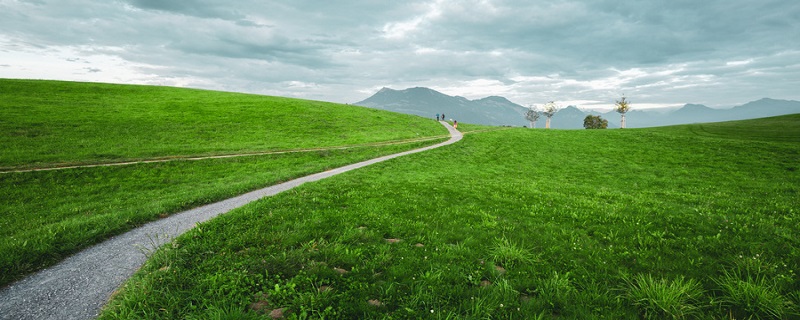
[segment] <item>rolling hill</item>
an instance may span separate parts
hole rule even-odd
[[[601,315],[611,319],[692,317],[789,318],[797,315],[800,285],[795,268],[800,251],[798,208],[800,117],[793,115],[754,120],[626,130],[528,130],[514,127],[474,131],[457,144],[387,162],[314,183],[251,204],[203,224],[150,254],[152,258],[112,299],[101,318],[263,318],[277,309],[291,317],[349,318],[592,318]],[[440,128],[432,119],[313,101],[172,88],[0,80],[2,147],[18,152],[3,165],[49,164],[58,161],[102,162],[110,159],[334,146],[437,136]],[[3,284],[110,236],[184,208],[197,206],[290,178],[409,147],[389,146],[222,159],[0,174],[0,266]],[[506,99],[491,96],[480,103],[493,111],[506,105]],[[564,121],[581,115],[578,108],[566,108],[560,113]],[[453,101],[423,89],[418,95]],[[455,97],[467,107],[482,110],[469,100]],[[683,112],[706,110],[694,105]]]
[[[0,145],[4,146],[0,158],[0,167],[13,167],[55,164],[108,162],[158,157],[211,155],[322,147],[396,140],[447,133],[439,124],[408,115],[349,105],[269,96],[168,87],[49,81],[0,79]]]
[[[222,318],[259,319],[276,312],[302,319],[306,314],[328,319],[592,319],[755,318],[794,319],[798,312],[800,229],[800,169],[800,125],[797,115],[755,120],[623,130],[536,130],[509,128],[467,134],[459,143],[303,186],[247,206],[204,224],[164,247],[125,286],[106,309],[105,318],[143,318],[155,314],[167,318]]]
[[[425,118],[355,106],[287,98],[166,87],[49,81],[0,79],[0,214],[0,288],[25,274],[46,267],[76,251],[147,222],[190,208],[228,198],[294,178],[432,143],[419,140],[446,135],[447,131],[440,124]],[[82,167],[48,171],[17,171],[21,169],[51,168],[83,164],[96,164],[153,159],[171,159],[175,161],[107,167]],[[211,155],[243,155],[247,156],[187,161],[180,159]]]

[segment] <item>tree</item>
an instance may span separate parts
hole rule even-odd
[[[584,125],[583,123],[584,128],[589,129],[606,129],[608,125],[608,121],[604,119],[600,116],[587,115],[584,120]]]
[[[616,101],[615,107],[615,111],[621,114],[621,128],[626,128],[625,113],[627,113],[630,109],[630,102],[626,100],[625,96],[623,95],[621,99],[621,100]]]
[[[553,101],[546,103],[543,107],[544,110],[541,113],[547,117],[546,126],[546,128],[550,129],[550,122],[553,115],[558,112],[559,108],[559,106]]]
[[[525,117],[530,123],[531,124],[531,128],[535,128],[536,122],[540,117],[541,114],[540,111],[534,106],[532,104],[526,112]]]

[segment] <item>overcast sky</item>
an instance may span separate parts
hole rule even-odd
[[[398,89],[421,86],[474,99],[498,94],[524,106],[551,101],[587,108],[609,106],[623,94],[639,108],[697,103],[713,107],[728,107],[763,98],[800,100],[800,0],[690,0],[628,1],[612,0],[510,1],[412,1],[114,0],[0,0],[0,77],[167,85],[296,97],[346,103],[361,101],[383,87]]]

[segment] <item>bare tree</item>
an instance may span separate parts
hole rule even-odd
[[[627,98],[623,95],[621,99],[621,100],[616,101],[615,107],[615,111],[621,114],[621,128],[625,128],[626,126],[626,122],[625,115],[630,109],[630,102],[625,99]]]
[[[526,112],[525,117],[530,123],[531,124],[531,128],[535,128],[536,122],[539,119],[541,114],[539,110],[533,105],[531,105]]]
[[[559,106],[553,101],[551,101],[547,103],[543,106],[544,111],[540,112],[547,117],[546,126],[549,130],[552,116],[559,111]]]

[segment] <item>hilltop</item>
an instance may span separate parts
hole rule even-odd
[[[0,79],[0,144],[4,149],[0,156],[0,167],[31,166],[53,164],[106,162],[157,157],[212,155],[321,147],[408,139],[447,133],[440,125],[414,116],[349,105],[280,97],[170,87],[53,81]]]

